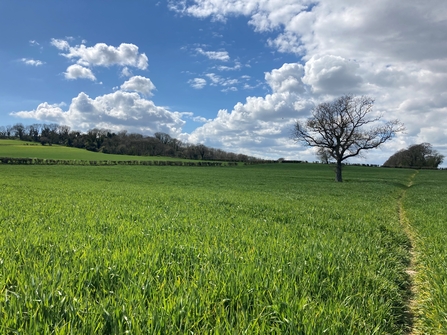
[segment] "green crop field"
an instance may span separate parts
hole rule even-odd
[[[421,334],[447,334],[447,207],[447,173],[443,171],[422,171],[416,175],[413,184],[405,196],[404,202],[408,217],[414,231],[414,241],[416,252],[416,278],[417,286],[416,299],[418,303],[416,307],[417,321],[415,327]]]
[[[139,156],[119,155],[99,153],[88,151],[84,149],[73,148],[64,146],[56,145],[48,146],[50,145],[43,146],[38,143],[15,140],[6,140],[2,139],[0,142],[0,157],[25,158],[59,159],[64,160],[83,160],[88,161],[93,160],[98,161],[102,160],[107,161],[118,161],[141,160],[161,160],[165,161],[172,160],[182,160],[178,158],[151,156]]]
[[[441,198],[446,185],[445,171],[421,171],[357,167],[345,167],[345,183],[335,183],[332,167],[310,164],[280,164],[228,167],[120,166],[27,166],[0,164],[0,334],[339,334],[407,334],[412,324],[410,310],[416,309],[422,333],[446,333],[445,304],[445,210]],[[430,281],[425,290],[418,290],[416,297],[424,302],[412,308],[412,280],[408,272],[413,252],[417,254],[415,283]],[[404,213],[412,223],[418,237],[414,238],[402,224]]]

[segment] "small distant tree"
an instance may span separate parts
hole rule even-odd
[[[171,136],[168,134],[161,132],[157,132],[154,134],[155,138],[159,139],[160,142],[164,144],[169,144],[172,140]]]
[[[322,103],[313,108],[311,117],[304,123],[296,122],[293,128],[292,137],[295,141],[300,142],[309,147],[316,147],[320,150],[326,151],[336,162],[336,182],[342,182],[342,163],[347,159],[359,155],[363,151],[376,148],[394,137],[396,133],[404,130],[404,126],[397,120],[385,122],[381,121],[382,116],[372,116],[374,101],[371,97],[357,97],[350,95],[344,95],[331,102]]]
[[[47,144],[51,145],[51,141],[46,137],[45,136],[41,136],[40,138],[40,142],[43,147],[46,143]]]
[[[199,144],[195,146],[195,148],[197,152],[198,153],[201,160],[205,159],[205,157],[207,154],[209,149],[204,145],[203,144]]]
[[[12,127],[12,129],[15,133],[15,136],[19,138],[21,140],[23,140],[23,138],[25,131],[25,127],[22,123],[18,123]]]
[[[327,149],[323,148],[319,148],[317,152],[317,157],[321,163],[325,164],[329,164],[330,163],[331,155],[329,151]]]
[[[6,138],[6,128],[4,126],[0,126],[0,138]]]

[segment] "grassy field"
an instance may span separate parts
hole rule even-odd
[[[119,155],[99,153],[88,151],[84,149],[72,148],[58,145],[44,146],[38,143],[15,140],[8,140],[0,139],[0,157],[23,158],[33,158],[69,160],[83,160],[87,161],[92,160],[98,161],[103,160],[118,161],[141,160],[161,160],[165,161],[172,160],[183,160],[179,158],[152,156],[139,156]]]
[[[415,279],[417,286],[416,299],[417,303],[416,310],[417,317],[415,327],[420,334],[447,334],[447,207],[446,203],[447,195],[447,173],[443,171],[422,171],[416,175],[413,185],[408,190],[404,198],[405,208],[415,236],[416,262],[415,266],[416,274]]]
[[[345,184],[333,183],[333,170],[328,166],[308,164],[275,164],[271,165],[214,168],[117,166],[98,167],[78,166],[22,166],[0,165],[0,233],[0,333],[5,334],[145,334],[267,334],[406,334],[408,327],[409,276],[405,273],[410,257],[410,241],[400,225],[397,204],[414,172],[409,170],[350,167],[345,168]],[[405,199],[411,199],[409,189]]]

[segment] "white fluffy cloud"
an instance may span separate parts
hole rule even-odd
[[[305,75],[303,78],[303,82],[310,86],[315,93],[319,93],[342,94],[347,92],[358,91],[362,84],[362,77],[357,73],[359,70],[359,66],[356,62],[345,59],[339,56],[326,55],[319,58],[313,56],[305,65]]]
[[[21,118],[30,119],[45,120],[51,122],[59,122],[65,119],[64,113],[59,104],[50,104],[45,102],[40,104],[39,104],[37,108],[31,112],[25,111],[15,112],[17,113],[10,113]]]
[[[181,113],[168,111],[165,107],[156,106],[153,101],[145,99],[136,92],[128,92],[125,90],[130,89],[134,91],[141,90],[150,93],[151,82],[140,78],[134,77],[122,85],[126,88],[111,93],[100,96],[93,99],[83,92],[79,93],[72,101],[67,110],[63,110],[60,105],[52,104],[45,102],[40,104],[35,110],[29,111],[22,111],[11,114],[23,118],[28,118],[67,125],[77,130],[85,131],[92,128],[104,128],[116,131],[122,130],[126,130],[150,135],[158,131],[168,133],[174,136],[179,136],[182,128],[185,122],[182,118]]]
[[[98,43],[92,47],[87,47],[84,40],[81,45],[70,46],[69,39],[64,40],[52,38],[51,44],[59,50],[64,51],[61,55],[69,59],[76,61],[76,64],[70,65],[64,74],[66,79],[77,79],[81,78],[96,81],[96,78],[92,70],[93,67],[102,66],[102,67],[117,66],[122,66],[121,75],[131,77],[133,72],[128,67],[133,67],[142,70],[148,69],[148,57],[143,53],[139,53],[139,47],[133,44],[121,43],[118,47],[110,46],[104,43]],[[138,85],[133,82],[132,85]],[[144,91],[138,91],[144,94]]]
[[[152,82],[149,78],[147,78],[140,76],[135,76],[133,77],[132,77],[121,85],[121,90],[128,91],[134,91],[142,94],[145,96],[150,96],[152,95],[152,91],[156,89],[155,85]]]
[[[195,78],[188,81],[188,82],[191,86],[192,87],[196,89],[201,89],[206,86],[207,82],[205,79],[201,78]]]
[[[229,61],[230,59],[229,55],[227,51],[205,51],[201,48],[196,48],[196,51],[200,54],[205,56],[210,59],[215,60],[217,60],[225,62]]]
[[[68,41],[60,39],[54,39],[54,37],[51,41],[51,44],[60,50],[67,50],[71,47],[70,46],[68,42]]]
[[[312,1],[288,0],[195,0],[187,2],[183,0],[170,0],[169,3],[171,9],[184,14],[191,15],[196,17],[203,18],[211,16],[216,20],[225,21],[228,16],[237,15],[244,15],[253,17],[251,22],[259,31],[264,26],[265,30],[274,28],[281,24],[284,18],[288,18],[300,11],[306,4],[310,4]]]
[[[265,73],[265,78],[267,82],[271,87],[273,91],[281,93],[285,92],[304,93],[304,86],[301,78],[302,78],[304,71],[302,65],[297,63],[286,63],[279,69],[275,69],[270,73]]]
[[[77,45],[73,47],[69,45],[68,41],[62,40],[52,39],[51,44],[61,50],[67,52],[61,54],[70,59],[75,59],[77,63],[86,66],[104,66],[106,67],[115,65],[124,66],[131,66],[143,70],[147,69],[148,65],[148,58],[144,53],[140,54],[138,46],[126,43],[121,43],[118,47],[110,46],[104,43],[98,43],[92,47],[88,47],[83,44]]]
[[[278,31],[277,39],[271,40],[278,42],[276,46],[284,51],[296,51],[302,45],[307,54],[317,52],[337,55],[347,58],[356,57],[360,54],[366,55],[376,52],[391,58],[414,59],[439,58],[446,54],[447,46],[444,42],[446,37],[445,26],[445,18],[447,11],[447,3],[442,0],[428,0],[423,3],[417,0],[410,0],[390,3],[386,0],[379,0],[372,2],[368,0],[349,1],[317,0],[197,0],[187,1],[171,0],[170,7],[177,12],[201,18],[210,17],[224,21],[230,16],[239,15],[247,16],[250,23],[256,31]]]
[[[294,119],[307,111],[311,107],[311,103],[299,95],[304,92],[304,86],[301,80],[303,73],[303,66],[299,64],[285,64],[281,68],[265,74],[266,81],[274,92],[263,97],[248,97],[245,103],[237,103],[231,112],[220,110],[215,119],[209,121],[194,131],[188,136],[184,134],[183,140],[197,143],[198,142],[206,143],[212,146],[221,147],[227,150],[240,152],[261,157],[265,157],[277,155],[288,156],[287,151],[293,146],[293,142],[284,141],[284,136],[289,136],[289,131]]]
[[[376,101],[376,110],[382,112],[385,118],[399,118],[407,127],[407,132],[385,146],[384,150],[371,153],[374,159],[382,162],[395,150],[416,143],[427,141],[441,149],[447,141],[447,95],[447,7],[445,0],[428,0],[423,3],[417,0],[398,1],[338,0],[200,0],[182,1],[170,0],[170,7],[180,13],[200,18],[210,17],[223,22],[233,16],[246,16],[248,24],[257,32],[269,32],[268,45],[279,52],[295,54],[302,59],[295,64],[287,64],[266,74],[265,79],[274,92],[263,97],[248,97],[245,103],[238,103],[231,112],[219,111],[217,117],[192,133],[191,139],[220,145],[226,147],[230,142],[239,149],[257,151],[257,144],[272,138],[288,147],[290,142],[286,124],[290,122],[293,113],[298,118],[308,116],[313,104],[347,93],[371,95]],[[294,157],[311,159],[311,152],[294,144]],[[279,156],[291,156],[277,147]],[[284,115],[284,121],[277,120],[276,115]]]
[[[70,66],[69,66],[64,74],[66,79],[72,79],[70,80],[82,78],[83,79],[88,79],[94,81],[96,80],[96,78],[90,69],[82,66],[78,64],[74,64]]]
[[[133,75],[132,71],[127,67],[124,67],[121,72],[121,76],[126,77],[132,77]]]
[[[42,62],[44,61],[37,60],[26,58],[22,58],[21,60],[24,64],[34,66],[40,66],[46,63]]]

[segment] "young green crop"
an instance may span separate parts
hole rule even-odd
[[[415,327],[417,332],[423,334],[447,334],[447,249],[446,245],[447,235],[446,225],[447,221],[447,209],[446,205],[447,193],[447,175],[445,171],[437,171],[421,170],[416,176],[413,184],[408,190],[404,199],[405,208],[416,237],[414,246],[416,257],[416,291],[415,304],[417,313]]]
[[[304,164],[275,165],[223,168],[115,166],[103,167],[51,166],[0,166],[0,234],[0,333],[109,334],[209,334],[322,334],[403,334],[406,330],[405,318],[407,294],[408,239],[399,225],[396,204],[404,183],[412,171],[347,167],[345,184],[333,183],[332,172],[327,166]]]
[[[182,160],[179,158],[151,156],[140,156],[120,155],[100,153],[71,147],[61,146],[62,145],[43,146],[39,143],[16,140],[8,140],[0,139],[0,157],[27,158],[58,159],[66,160],[105,161],[120,161],[143,160],[164,160],[162,161]]]

